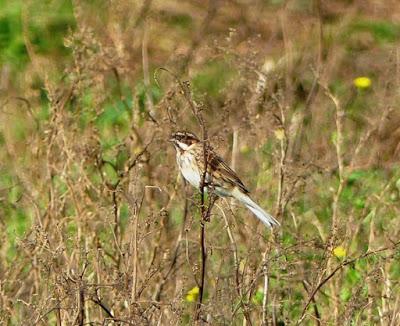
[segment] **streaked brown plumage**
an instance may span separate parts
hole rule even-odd
[[[269,227],[280,224],[279,222],[266,212],[249,197],[249,191],[234,171],[225,163],[223,159],[214,152],[211,148],[207,148],[206,152],[207,170],[205,181],[207,188],[212,188],[216,195],[223,197],[232,197],[240,201],[260,219],[263,223]],[[199,189],[205,168],[204,149],[204,145],[193,133],[181,131],[173,134],[170,140],[175,146],[177,154],[177,162],[181,172],[185,179],[193,186]]]

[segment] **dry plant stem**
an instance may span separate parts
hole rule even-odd
[[[137,286],[139,278],[139,268],[140,264],[138,246],[139,240],[139,218],[145,196],[145,191],[140,182],[140,173],[142,166],[140,165],[134,170],[129,170],[129,187],[127,197],[131,214],[130,223],[131,227],[129,243],[129,261],[127,270],[131,271],[132,275],[131,284],[132,284],[130,297],[131,301],[130,310],[133,304],[137,301],[140,295],[137,290]]]
[[[205,192],[207,185],[206,179],[208,168],[208,138],[206,126],[201,112],[202,106],[195,102],[192,95],[189,82],[181,82],[176,75],[172,74],[178,83],[182,91],[184,97],[190,107],[193,115],[195,116],[202,131],[203,152],[204,166],[204,170],[201,177],[200,188],[200,193],[201,197],[200,202],[200,211],[201,215],[200,232],[201,262],[200,281],[198,282],[199,292],[199,300],[196,306],[194,318],[196,322],[200,322],[201,308],[203,303],[204,289],[206,270],[207,251],[206,244],[206,238],[205,223],[210,220],[211,211],[216,199],[212,189],[208,186],[208,194],[209,196],[208,205],[206,205],[205,198]],[[163,68],[164,71],[169,71]]]
[[[138,218],[141,207],[142,208],[143,196],[140,201],[132,203],[131,208],[132,212],[131,231],[131,236],[129,244],[130,252],[134,254],[132,254],[132,282],[131,295],[130,299],[132,303],[136,301],[137,285],[137,276],[138,254],[137,250],[138,246],[137,231],[138,233]],[[112,194],[115,218],[117,219],[118,225],[118,212],[116,194],[120,184],[124,179],[128,177],[134,167],[138,164],[142,157],[146,154],[148,146],[152,143],[153,138],[149,143],[145,145],[141,152],[136,155],[136,157],[129,161],[126,168],[119,178],[116,183],[112,188]],[[120,252],[117,260],[118,266],[120,265],[122,254],[120,241],[118,241],[116,230],[118,231],[119,227],[114,226],[114,235],[117,248],[117,252]]]
[[[131,303],[132,303],[136,301],[137,286],[138,264],[138,234],[137,236],[138,230],[138,220],[141,203],[139,207],[139,205],[135,205],[133,208],[133,213],[132,220],[133,218],[132,228],[133,228],[132,232],[132,236],[130,242],[130,247],[133,246],[132,251],[133,249],[133,259],[132,263],[133,267],[132,276],[131,301]],[[143,197],[142,200],[143,202]]]
[[[141,9],[137,17],[134,25],[134,29],[135,29],[141,25],[141,24],[146,18],[151,8],[152,0],[145,0],[142,5]]]
[[[278,218],[283,216],[283,212],[285,205],[283,201],[283,193],[285,178],[285,169],[288,145],[287,137],[285,127],[285,118],[284,109],[281,103],[277,102],[280,110],[280,121],[281,127],[283,131],[283,136],[280,140],[280,153],[279,172],[278,193],[277,202],[276,215]]]
[[[199,288],[199,300],[196,306],[196,309],[195,320],[198,321],[200,320],[201,307],[203,302],[204,288],[205,281],[206,267],[207,251],[206,247],[205,222],[202,217],[202,219],[200,227],[200,234],[201,256],[201,270]]]
[[[332,101],[335,106],[336,118],[336,142],[335,146],[336,150],[336,155],[339,172],[339,184],[335,194],[334,194],[332,206],[332,216],[331,231],[326,245],[325,254],[325,267],[322,271],[315,289],[311,293],[308,301],[305,307],[308,307],[315,294],[315,290],[319,288],[322,282],[325,282],[322,278],[325,272],[331,272],[327,281],[338,271],[332,267],[332,251],[337,242],[337,237],[339,213],[339,199],[345,185],[346,181],[344,174],[343,143],[343,126],[344,112],[338,100],[325,85],[319,85],[324,89],[325,93]],[[335,283],[331,283],[331,294],[333,302],[333,314],[335,323],[337,322],[339,315],[339,303],[337,299],[338,290],[335,285]],[[303,313],[300,320],[304,319],[306,309],[303,309]]]
[[[292,100],[291,97],[292,93],[291,91],[292,85],[290,76],[293,70],[294,62],[293,58],[294,58],[293,42],[289,36],[289,19],[288,10],[283,10],[279,16],[279,20],[281,27],[283,39],[283,43],[285,56],[285,86],[286,84],[285,91],[285,102],[289,104]],[[288,4],[286,2],[285,7],[287,8]]]
[[[29,10],[28,5],[29,7],[29,1],[28,1],[22,6],[21,17],[22,27],[23,31],[22,35],[24,39],[24,44],[28,55],[36,71],[40,74],[42,73],[42,72],[39,65],[38,64],[38,58],[36,54],[35,53],[33,45],[29,37],[30,34],[29,29],[29,23],[28,14]]]
[[[211,23],[216,15],[217,9],[218,0],[208,1],[207,15],[204,18],[201,24],[199,31],[193,39],[190,47],[184,59],[182,69],[182,73],[186,70],[193,58],[195,52],[198,48],[208,31]]]
[[[135,139],[141,151],[145,157],[144,161],[146,168],[146,172],[148,180],[148,184],[153,184],[151,179],[152,175],[152,170],[147,156],[147,148],[154,139],[154,134],[150,143],[144,146],[143,140],[137,128],[135,119],[132,119],[132,123],[131,123],[130,127],[135,137]],[[117,82],[119,98],[128,112],[132,111],[127,101],[122,92],[121,82],[119,74],[117,69],[113,68],[112,70],[115,76]],[[145,108],[145,112],[149,119],[156,124],[157,122]],[[149,199],[152,200],[152,192],[149,192]]]
[[[154,104],[152,99],[150,87],[151,87],[150,80],[149,68],[148,51],[148,32],[147,21],[145,21],[144,24],[143,34],[142,47],[142,61],[143,69],[144,81],[146,89],[146,96],[147,104],[149,108],[149,115],[154,119],[153,117],[155,112],[154,111]]]
[[[264,280],[263,294],[262,311],[262,321],[265,326],[268,324],[268,317],[267,313],[268,299],[269,282],[268,273],[268,268],[267,261],[268,253],[269,252],[265,251],[263,257],[264,264],[263,268]]]
[[[116,79],[118,93],[120,100],[128,112],[132,110],[130,108],[125,98],[122,91],[120,76],[118,70],[114,67],[112,70]],[[134,122],[132,122],[131,127],[132,131],[136,138],[136,140],[141,147],[143,145],[143,141],[141,136]]]
[[[234,127],[233,130],[233,139],[232,150],[231,163],[231,167],[234,171],[236,168],[236,164],[238,153],[238,136],[239,132],[237,127]]]
[[[318,79],[319,74],[322,69],[323,38],[323,26],[321,8],[321,0],[315,0],[314,5],[314,9],[318,17],[318,31],[319,35],[318,42],[318,50],[317,57],[316,72],[313,79],[311,88],[306,100],[305,104],[304,109],[299,112],[297,111],[293,114],[291,125],[288,129],[291,136],[291,140],[288,144],[288,155],[289,159],[294,160],[300,156],[301,150],[301,145],[304,139],[305,132],[305,128],[304,123],[305,119],[311,115],[311,108],[314,102],[317,97],[319,89]]]
[[[331,232],[330,237],[328,241],[327,252],[328,255],[327,268],[328,273],[332,268],[332,264],[331,253],[337,242],[337,237],[339,213],[339,199],[342,192],[345,184],[344,169],[343,146],[343,122],[345,113],[340,104],[338,99],[325,87],[325,92],[327,96],[331,99],[335,106],[336,118],[336,130],[337,134],[336,145],[336,152],[339,171],[339,185],[335,194],[333,202],[333,212],[332,217]],[[332,298],[334,302],[334,321],[336,325],[339,315],[339,311],[338,290],[334,283],[331,283],[331,292]]]
[[[97,291],[96,293],[96,297],[91,298],[91,301],[98,305],[109,317],[114,319],[114,316],[112,312],[101,300],[98,296]]]
[[[79,312],[77,322],[78,325],[83,326],[85,321],[85,299],[84,290],[80,285],[79,290]]]
[[[167,271],[163,277],[157,288],[157,289],[153,297],[155,301],[160,301],[162,293],[164,286],[172,273],[176,264],[178,259],[179,253],[180,244],[183,238],[183,234],[185,231],[185,227],[187,218],[188,210],[188,202],[189,204],[188,195],[186,191],[185,193],[185,197],[183,213],[183,218],[180,232],[176,241],[174,252],[171,262],[171,263]],[[184,180],[184,184],[186,183]],[[186,189],[185,185],[184,188]]]
[[[319,83],[320,87],[324,90],[326,96],[330,98],[335,107],[336,134],[337,138],[335,143],[336,155],[339,173],[339,184],[333,197],[331,231],[326,244],[324,266],[318,278],[317,286],[322,283],[323,275],[327,272],[332,271],[332,251],[338,241],[337,237],[339,213],[339,202],[340,196],[344,188],[346,182],[344,174],[343,142],[343,122],[345,113],[341,106],[339,101],[326,86]],[[334,319],[336,323],[339,316],[339,303],[337,299],[338,291],[335,284],[331,284],[331,296],[334,303],[333,307],[334,309]],[[303,314],[300,319],[304,318]]]
[[[152,143],[153,139],[151,139],[149,143],[145,145],[141,151],[137,155],[133,160],[129,161],[125,170],[119,177],[117,181],[114,186],[109,186],[111,189],[113,206],[114,222],[113,232],[116,246],[118,250],[116,250],[119,254],[117,258],[113,257],[117,264],[117,266],[120,266],[122,256],[121,245],[122,238],[120,230],[119,212],[119,208],[117,196],[117,192],[119,191],[119,187],[122,181],[127,177],[134,167],[138,164],[142,157],[146,154],[148,146]],[[100,171],[99,171],[102,176],[101,169]]]
[[[390,250],[396,250],[400,244],[400,240],[391,246],[378,249],[374,251],[367,252],[355,258],[344,261],[333,269],[331,273],[323,279],[319,283],[313,290],[310,294],[309,298],[304,307],[302,313],[301,318],[298,320],[297,325],[301,324],[306,316],[306,312],[309,306],[313,300],[317,292],[332,278],[335,274],[346,266],[354,263],[361,259],[378,254],[379,253],[384,252]]]
[[[236,287],[237,293],[239,297],[241,306],[243,311],[244,319],[243,323],[245,324],[252,325],[249,312],[247,307],[243,300],[243,296],[242,289],[240,282],[240,273],[239,268],[240,266],[237,254],[237,249],[236,242],[234,238],[227,219],[226,215],[222,209],[218,206],[222,212],[227,229],[228,236],[230,240],[231,244],[231,249],[233,253],[234,258],[235,270],[235,277]],[[239,143],[238,138],[239,132],[238,127],[233,127],[233,138],[232,151],[231,166],[234,171],[235,169],[237,160]],[[234,199],[232,199],[230,205],[235,205]]]
[[[288,143],[286,135],[285,124],[285,115],[283,105],[278,101],[277,103],[279,107],[280,111],[280,116],[279,121],[284,134],[280,142],[280,156],[279,173],[278,192],[276,214],[278,218],[283,216],[286,204],[284,202],[283,193],[285,178],[285,168],[286,160],[288,149]],[[262,312],[262,319],[263,325],[268,325],[268,316],[267,311],[269,288],[268,264],[268,260],[269,254],[271,250],[271,246],[267,245],[262,257],[263,264],[262,269],[264,277],[263,295]],[[275,238],[273,234],[273,239],[275,243]]]
[[[114,230],[115,240],[119,247],[121,246],[121,241],[120,243],[121,237],[120,239],[120,234],[119,229],[120,231],[119,213],[119,209],[117,195],[117,191],[116,186],[112,191],[113,212],[114,216]],[[121,261],[121,255],[118,255],[117,261],[117,265],[119,266]]]
[[[201,122],[203,134],[203,144],[204,166],[204,172],[203,172],[200,186],[201,198],[200,209],[201,213],[200,234],[201,256],[201,270],[199,286],[199,300],[196,306],[196,311],[195,320],[198,321],[200,320],[201,307],[203,302],[204,289],[206,270],[207,251],[206,244],[205,222],[209,220],[211,211],[212,203],[212,191],[209,192],[210,197],[209,201],[209,205],[210,206],[206,207],[205,202],[205,191],[207,171],[208,167],[208,163],[207,140],[207,131],[201,116],[199,112],[197,112],[200,123]]]
[[[206,253],[203,296],[199,323],[247,325],[268,321],[268,326],[278,325],[278,319],[296,325],[307,301],[311,297],[302,325],[335,324],[371,324],[400,325],[400,297],[396,296],[399,285],[393,276],[398,266],[398,247],[343,267],[326,280],[339,264],[365,253],[352,251],[368,248],[368,252],[386,246],[399,239],[398,171],[395,158],[400,154],[397,104],[400,79],[400,52],[392,41],[383,48],[363,36],[357,57],[348,53],[347,46],[360,45],[358,34],[343,38],[341,34],[354,24],[352,17],[367,20],[381,13],[371,2],[351,1],[334,8],[321,0],[312,0],[306,11],[293,10],[293,1],[272,7],[262,1],[253,1],[253,6],[244,5],[244,1],[120,1],[117,6],[104,0],[101,6],[74,0],[71,9],[47,5],[61,27],[54,35],[54,51],[37,51],[42,48],[31,37],[44,37],[53,23],[46,18],[46,10],[40,13],[43,23],[34,32],[30,28],[37,14],[32,0],[14,8],[21,14],[21,36],[27,52],[6,59],[0,70],[0,107],[0,152],[3,156],[0,165],[0,234],[5,235],[0,250],[0,324],[55,325],[177,325],[189,315],[193,325],[195,305],[185,301],[186,289],[199,284],[201,263],[200,222],[200,194],[196,199],[179,242],[184,195],[180,182],[172,182],[176,168],[172,149],[165,141],[170,131],[192,130],[202,138],[196,113],[201,112],[207,124],[208,135],[232,132],[232,167],[247,170],[243,181],[262,182],[266,191],[276,184],[273,212],[280,219],[292,216],[295,221],[275,230],[276,242],[251,220],[252,227],[236,224],[226,205],[222,205],[230,225],[223,237],[219,237],[223,220],[215,225],[204,221]],[[287,158],[283,170],[279,130],[274,148],[276,178],[260,179],[248,161],[236,159],[237,145],[250,122],[255,147],[263,146],[265,153],[271,149],[263,136],[275,123],[263,119],[280,111],[272,98],[278,96],[286,115]],[[320,139],[321,128],[336,132],[334,105],[319,82],[326,85],[339,78],[350,82],[346,91],[334,94],[346,111],[343,134],[344,180],[353,171],[354,181],[339,188],[337,145],[325,137]],[[152,65],[163,62],[180,75],[188,72],[199,87],[195,98],[204,98],[208,106],[206,111],[187,90],[185,95],[173,78],[162,79],[169,85],[152,97]],[[354,77],[347,65],[370,66],[372,87],[362,91],[350,85]],[[123,175],[128,165],[145,146],[152,133],[158,139],[141,158],[138,183]],[[351,289],[348,303],[339,302],[339,318],[335,319],[334,295]],[[134,212],[135,197],[140,202],[144,189],[157,185],[162,191],[145,192],[147,200],[140,211]],[[349,255],[340,261],[327,248],[342,245]],[[329,23],[329,43],[323,33],[332,10],[343,18]],[[304,295],[300,310],[282,308],[295,304],[298,291]],[[347,119],[346,102],[363,107]],[[264,298],[259,305],[251,304],[251,298],[258,288]],[[336,216],[337,236],[331,240],[332,214]],[[85,255],[89,266],[88,273],[79,279]],[[275,65],[268,64],[274,53],[284,53]],[[314,218],[329,211],[328,225]],[[58,51],[64,37],[68,51]],[[280,244],[279,234],[284,229],[286,240]],[[239,26],[223,37],[229,26]],[[152,120],[152,98],[157,121]],[[21,68],[16,60],[27,57]],[[185,258],[185,234],[187,238],[187,264]],[[101,11],[101,21],[92,14]],[[394,15],[395,5],[386,8]],[[208,206],[207,192],[204,197],[204,207]],[[77,27],[67,31],[71,23]]]
[[[314,309],[315,319],[315,324],[318,326],[322,325],[321,324],[321,318],[316,301],[314,296],[311,301],[312,301]],[[304,279],[303,282],[302,280],[303,286],[307,293],[310,294],[309,291],[307,283]]]
[[[235,274],[236,290],[240,301],[240,305],[243,311],[244,317],[245,318],[244,323],[249,324],[247,325],[252,325],[250,315],[247,307],[243,299],[243,293],[241,284],[240,279],[240,269],[239,271],[240,266],[237,252],[237,248],[236,241],[233,234],[231,229],[226,215],[223,209],[219,205],[215,204],[216,207],[220,210],[224,220],[227,232],[230,241],[231,249],[233,255],[235,270]],[[234,318],[234,312],[231,317]]]
[[[56,310],[56,316],[57,322],[57,326],[62,326],[61,310],[59,307]],[[58,304],[59,306],[59,303]]]

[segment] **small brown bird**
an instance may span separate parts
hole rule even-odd
[[[273,217],[265,211],[249,197],[249,192],[237,175],[210,147],[206,150],[207,164],[207,171],[205,179],[205,188],[211,188],[214,193],[221,197],[232,197],[244,204],[252,212],[268,227],[279,226],[279,222]],[[175,145],[177,156],[177,163],[184,178],[193,186],[199,189],[203,176],[205,164],[205,159],[203,142],[198,139],[193,133],[182,131],[172,134],[170,141]]]

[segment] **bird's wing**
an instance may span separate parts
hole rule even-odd
[[[248,189],[247,189],[234,170],[231,169],[224,161],[221,157],[217,155],[214,151],[210,150],[208,156],[208,161],[209,167],[206,169],[211,171],[213,178],[213,182],[216,183],[220,180],[224,183],[232,186],[236,186],[245,193],[249,193]],[[224,184],[220,185],[224,187]]]

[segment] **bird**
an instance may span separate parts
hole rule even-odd
[[[262,222],[269,228],[280,225],[280,223],[251,199],[249,190],[245,186],[236,173],[209,145],[204,146],[204,142],[199,139],[195,134],[187,131],[177,131],[172,134],[169,141],[172,142],[176,150],[176,160],[180,171],[184,178],[195,188],[200,189],[202,182],[205,191],[210,192],[210,190],[218,196],[224,198],[234,198],[246,207]],[[204,176],[204,170],[206,166],[207,172]],[[205,179],[203,182],[203,174]]]

